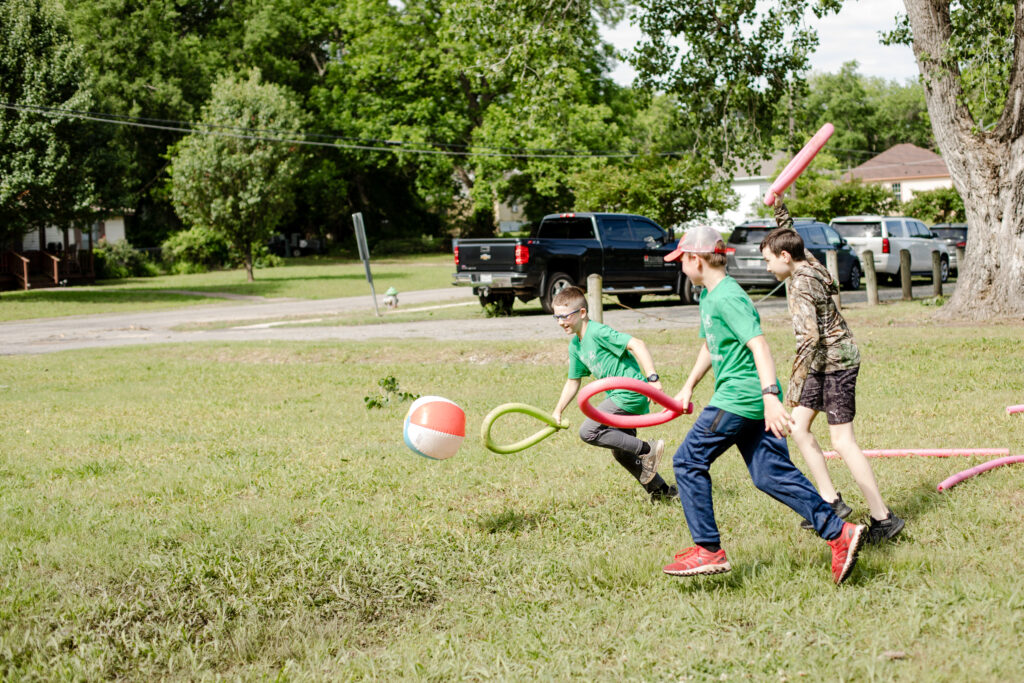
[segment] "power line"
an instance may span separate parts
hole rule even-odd
[[[388,146],[320,141],[307,138],[330,138],[337,141],[338,136],[297,131],[279,131],[271,129],[255,129],[160,119],[144,119],[94,112],[86,112],[43,106],[0,103],[0,108],[21,112],[70,118],[124,126],[183,133],[319,147],[365,151],[471,157],[542,158],[636,158],[646,154],[635,152],[541,152],[522,150],[510,152],[439,149],[427,149],[403,146],[407,143],[397,141],[386,141]],[[654,156],[678,156],[684,152],[655,152]],[[440,146],[463,146],[444,143],[408,143],[413,144],[436,144]],[[267,133],[272,135],[252,134]]]

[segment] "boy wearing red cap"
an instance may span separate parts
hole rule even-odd
[[[850,575],[865,537],[866,526],[844,523],[790,460],[786,438],[792,422],[781,401],[781,394],[770,349],[762,333],[759,316],[749,297],[726,272],[725,247],[718,232],[705,225],[690,229],[665,261],[680,260],[683,273],[704,290],[700,300],[700,336],[704,339],[691,372],[676,399],[689,404],[695,388],[710,369],[714,372],[714,394],[708,406],[700,413],[672,460],[685,517],[695,546],[682,551],[662,570],[669,575],[684,576],[727,572],[732,568],[721,545],[713,507],[710,465],[732,445],[738,448],[756,487],[800,514],[831,547],[833,580],[839,585]]]

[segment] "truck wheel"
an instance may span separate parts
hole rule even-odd
[[[682,304],[693,304],[696,300],[696,293],[693,285],[689,278],[684,275],[681,275],[681,282],[679,286],[679,297]]]
[[[544,291],[541,296],[541,304],[543,311],[549,314],[553,312],[552,301],[556,294],[567,287],[575,285],[575,281],[567,274],[559,272],[554,272],[547,278]]]
[[[861,282],[861,272],[859,264],[855,259],[851,266],[845,288],[849,290],[859,290]]]
[[[624,306],[628,308],[634,308],[638,306],[642,299],[642,294],[619,294],[617,297],[619,302]]]

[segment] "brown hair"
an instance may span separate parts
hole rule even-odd
[[[727,264],[727,256],[725,252],[725,245],[722,240],[718,240],[715,245],[715,251],[704,253],[700,252],[696,253],[708,266],[719,268],[724,268]]]
[[[773,230],[763,239],[760,245],[761,252],[767,248],[774,256],[779,256],[783,251],[788,252],[794,261],[802,261],[806,260],[803,240],[797,232],[787,227],[781,227]]]
[[[575,308],[586,308],[586,296],[581,288],[574,286],[568,286],[557,293],[552,300],[552,306],[567,306]]]

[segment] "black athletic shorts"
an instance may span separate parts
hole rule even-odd
[[[828,424],[835,425],[852,422],[856,412],[855,389],[859,366],[828,373],[807,373],[798,404],[826,414]]]

